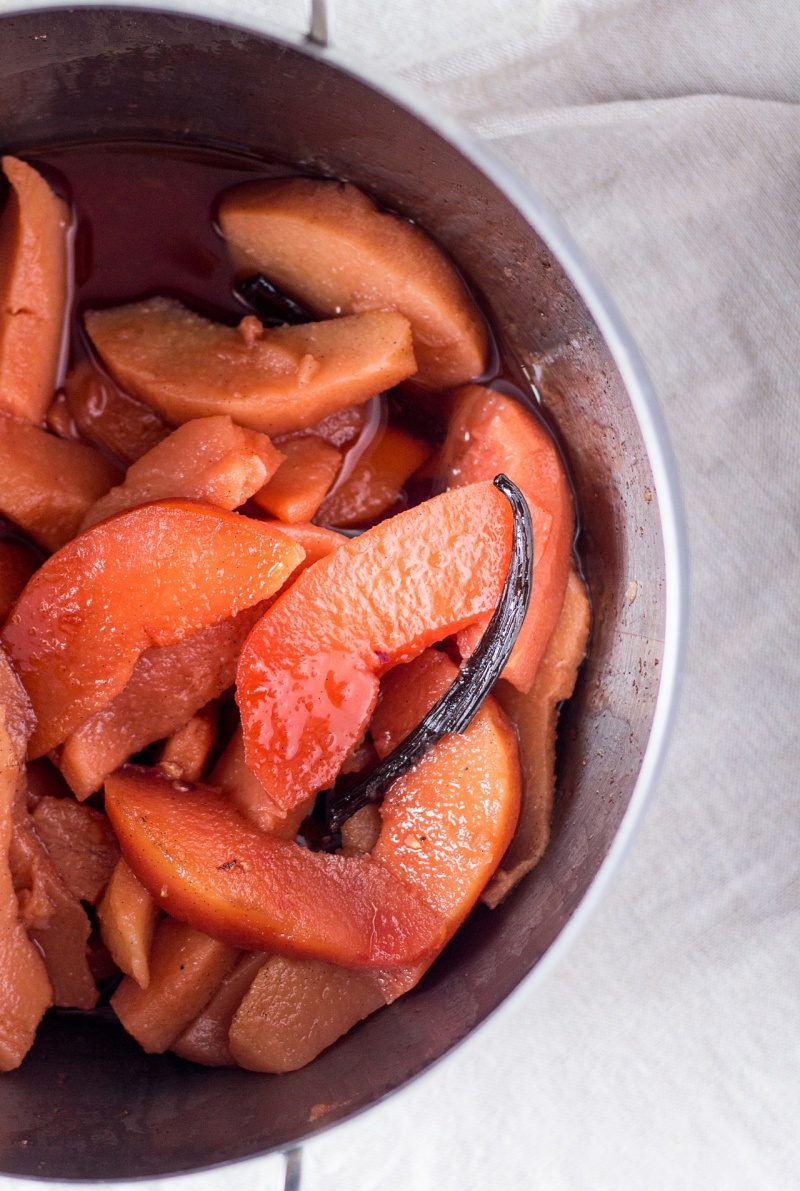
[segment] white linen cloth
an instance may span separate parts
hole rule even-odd
[[[392,0],[392,4],[337,0],[336,44],[405,74],[491,142],[559,212],[603,276],[641,348],[665,411],[681,473],[688,513],[693,566],[692,639],[679,724],[656,800],[611,892],[573,949],[553,973],[453,1056],[395,1098],[305,1146],[302,1191],[523,1191],[787,1191],[800,1185],[800,807],[797,780],[800,618],[798,607],[798,480],[800,476],[800,7],[795,0]],[[269,1191],[282,1185],[282,1162],[268,1159],[171,1182],[169,1191]],[[285,25],[304,25],[303,2],[217,0],[217,11],[263,13]]]

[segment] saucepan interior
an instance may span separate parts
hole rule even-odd
[[[281,1148],[373,1104],[436,1061],[474,1030],[531,972],[569,924],[612,850],[617,853],[656,770],[678,669],[682,588],[679,524],[666,447],[625,335],[545,210],[442,119],[430,115],[308,45],[183,14],[97,7],[14,13],[0,17],[0,103],[3,151],[29,151],[55,143],[130,139],[234,149],[316,174],[345,177],[418,222],[438,239],[474,287],[510,353],[537,387],[557,431],[575,484],[580,520],[579,553],[593,604],[592,650],[562,721],[558,766],[558,795],[551,843],[543,862],[496,912],[479,908],[415,991],[363,1023],[302,1071],[278,1077],[192,1067],[171,1056],[145,1056],[111,1019],[51,1012],[22,1068],[0,1079],[0,1171],[43,1178],[136,1178],[193,1170]]]

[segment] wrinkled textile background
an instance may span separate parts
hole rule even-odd
[[[463,1049],[400,1096],[306,1147],[302,1191],[472,1191],[492,1188],[558,1191],[779,1191],[800,1186],[800,814],[796,760],[798,733],[798,500],[800,319],[800,9],[794,0],[394,0],[338,0],[336,43],[404,74],[488,139],[558,210],[603,277],[642,349],[666,414],[684,485],[693,559],[692,640],[679,725],[656,800],[612,890],[578,942],[554,973]],[[269,1190],[282,1184],[282,1163],[272,1159],[173,1182],[173,1191]],[[258,11],[295,28],[305,23],[305,4],[231,0],[226,11]]]

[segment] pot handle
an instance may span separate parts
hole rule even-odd
[[[330,46],[331,23],[327,0],[311,0],[311,10],[307,40],[322,48]]]
[[[285,1165],[284,1186],[283,1191],[300,1191],[301,1185],[302,1163],[302,1147],[295,1147],[284,1152]]]

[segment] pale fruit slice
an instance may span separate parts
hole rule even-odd
[[[264,329],[254,316],[247,316],[237,328],[211,322],[171,299],[158,297],[131,305],[86,313],[85,326],[106,367],[123,389],[151,406],[175,426],[198,417],[227,413],[239,424],[272,435],[305,429],[339,409],[362,402],[412,375],[416,369],[409,322],[401,314],[376,312],[311,324]]]
[[[41,954],[29,939],[21,922],[9,862],[9,849],[11,844],[13,808],[23,776],[27,737],[33,725],[32,711],[22,688],[4,654],[0,650],[0,950],[3,967],[0,983],[0,1072],[17,1068],[33,1042],[39,1021],[52,1002],[52,990]]]
[[[31,816],[37,835],[44,845],[53,864],[68,890],[76,899],[93,904],[99,900],[119,859],[119,846],[106,815],[91,807],[82,805],[70,798],[60,798],[46,795],[40,798]]]
[[[148,649],[140,656],[126,684],[117,696],[78,727],[66,740],[60,750],[58,764],[72,791],[79,800],[85,799],[101,787],[105,778],[132,755],[154,742],[178,732],[205,705],[233,685],[239,651],[248,631],[260,614],[259,606],[194,633],[175,645]]]
[[[10,186],[8,198],[0,219],[0,407],[7,412],[35,423],[41,422],[54,394],[62,346],[68,290],[67,267],[67,235],[70,219],[68,208],[53,192],[38,172],[25,162],[6,155],[2,160],[2,167]]]
[[[159,913],[155,903],[123,859],[119,859],[97,910],[103,940],[117,966],[143,988],[149,985],[149,958]]]
[[[419,227],[398,216],[381,211],[374,202],[354,186],[333,181],[296,177],[243,184],[228,191],[220,204],[219,222],[238,265],[252,272],[259,271],[321,318],[377,310],[399,311],[410,320],[419,370],[414,381],[433,388],[445,388],[468,381],[485,371],[488,338],[484,320],[455,269],[439,248]]]
[[[204,502],[229,511],[236,509],[263,487],[280,466],[284,457],[264,434],[237,426],[227,414],[213,417],[198,418],[180,427],[128,468],[124,481],[93,504],[86,513],[80,526],[82,530],[118,512],[160,499],[183,498]]]
[[[351,816],[341,827],[342,854],[346,856],[359,856],[369,854],[374,847],[380,835],[382,823],[378,807],[373,804],[368,804]]]
[[[239,1065],[254,1071],[280,1073],[299,1069],[358,1022],[385,1004],[384,997],[370,975],[321,961],[274,956],[261,968],[233,1018],[229,1035],[230,1052]]]
[[[16,524],[47,552],[55,551],[74,537],[87,510],[122,478],[120,469],[93,447],[75,441],[63,440],[24,420],[0,414],[0,513]]]
[[[31,757],[42,755],[64,741],[84,720],[111,701],[125,685],[140,655],[149,647],[174,645],[192,633],[255,605],[278,590],[304,556],[301,547],[260,522],[188,501],[163,501],[127,511],[90,528],[47,560],[28,584],[2,632],[2,640],[31,699],[38,722],[29,747]]]
[[[41,952],[53,991],[53,1003],[59,1007],[90,1009],[97,1003],[98,993],[88,962],[87,947],[91,931],[91,924],[81,903],[67,888],[39,838],[31,817],[25,809],[23,802],[18,799],[13,812],[13,831],[9,858],[21,916],[33,941]]]

